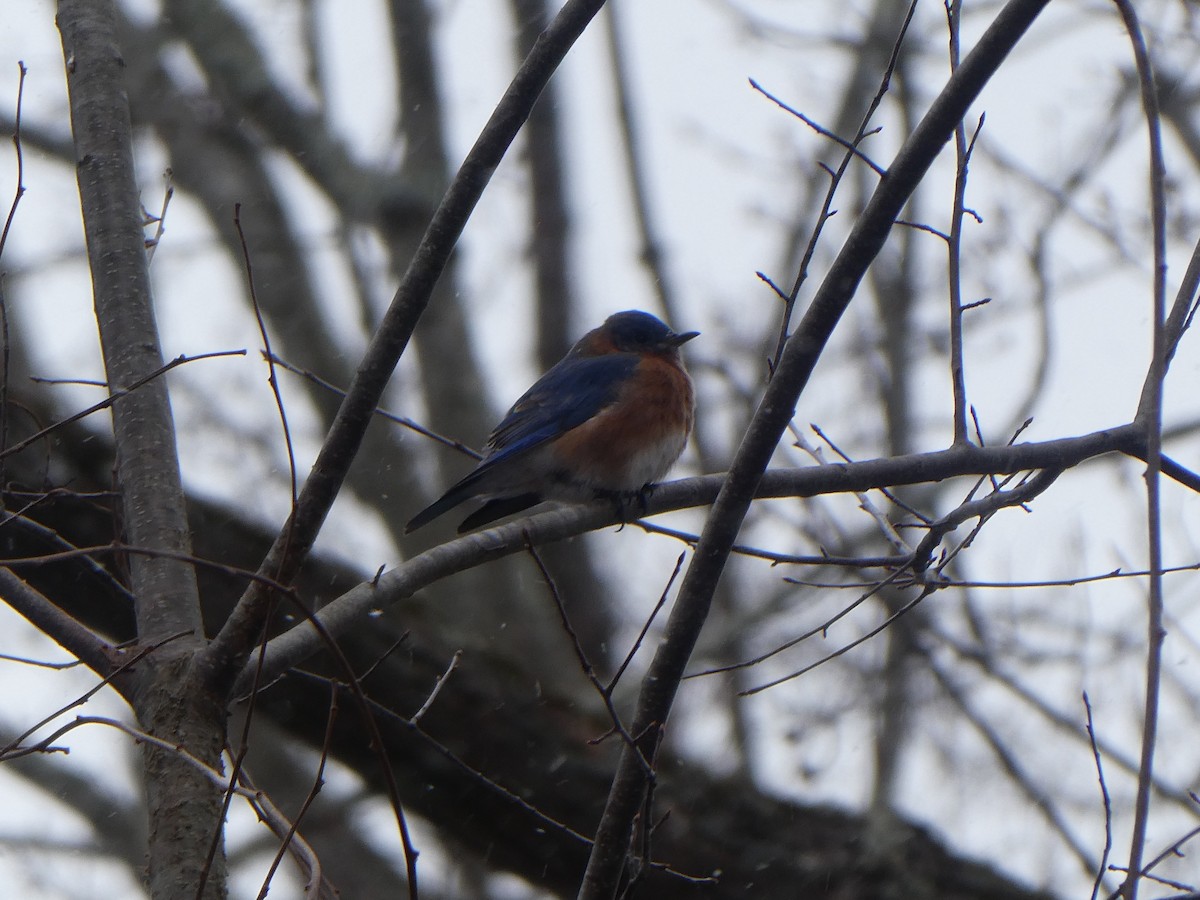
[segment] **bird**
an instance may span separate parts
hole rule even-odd
[[[694,423],[695,405],[693,384],[681,360],[680,347],[700,334],[695,331],[677,333],[654,315],[636,309],[615,313],[576,342],[566,355],[535,382],[513,405],[488,438],[484,454],[477,467],[409,521],[404,531],[411,532],[473,498],[486,501],[457,527],[460,534],[549,500],[584,502],[600,498],[613,499],[623,511],[626,500],[637,496],[644,503],[654,483],[665,475],[683,451]]]

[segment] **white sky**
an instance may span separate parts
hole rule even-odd
[[[780,270],[781,237],[797,203],[797,170],[810,171],[822,142],[747,85],[750,77],[820,122],[830,123],[847,60],[815,39],[857,28],[864,3],[660,1],[623,3],[625,33],[670,272],[681,287],[687,318],[672,325],[705,332],[689,349],[700,370],[731,355],[722,347],[758,340],[776,302],[754,273],[761,268],[788,285],[793,275]],[[1133,415],[1148,353],[1150,314],[1144,128],[1137,122],[1083,201],[1127,240],[1133,263],[1116,265],[1111,249],[1069,219],[1050,248],[1056,342],[1048,388],[1025,440],[1041,440],[1125,422]],[[1119,20],[1105,3],[1056,2],[978,103],[987,118],[983,140],[1053,181],[1091,145],[1119,76],[1132,65]],[[1138,464],[1073,472],[1037,501],[1032,515],[1010,510],[990,524],[971,554],[975,578],[1032,580],[1145,565]],[[613,126],[602,35],[586,34],[563,69],[578,284],[592,317],[653,303],[636,255]],[[996,168],[979,161],[967,201],[985,220],[966,229],[964,285],[967,298],[993,297],[981,312],[1002,325],[971,330],[967,347],[968,386],[989,440],[998,441],[1034,364],[1030,277],[1018,261],[1046,209],[989,185]],[[48,377],[101,377],[72,177],[30,155],[16,228],[5,261],[20,315],[38,328],[39,364]],[[1009,862],[1009,870],[1077,894],[1088,885],[1054,840],[1029,839],[1043,825],[978,815],[1007,802],[1008,786],[991,781],[969,800],[944,786],[975,766],[995,767],[986,750],[964,730],[933,725],[910,749],[929,763],[912,766],[902,794],[909,813],[942,829],[960,850]],[[525,361],[529,283],[521,230],[509,227],[526,186],[516,166],[502,166],[464,237],[464,266],[481,335],[506,335],[477,347],[495,379],[497,409],[508,404],[536,374]],[[177,196],[153,268],[167,355],[258,344],[240,300],[241,275],[222,258],[196,208]],[[324,0],[335,122],[364,159],[395,160],[394,110],[381,2]],[[451,143],[464,154],[508,79],[508,57],[505,18],[498,0],[450,0],[437,5],[452,108]],[[0,16],[0,106],[15,98],[17,58],[30,67],[25,93],[27,119],[66,132],[61,53],[48,1],[7,0]],[[175,402],[182,435],[217,424],[275,441],[271,402],[253,350],[245,360],[211,362],[179,374]],[[860,803],[870,761],[869,722],[841,721],[793,752],[782,739],[764,771],[773,787],[808,798]],[[0,880],[30,898],[118,895],[130,886],[84,885],[88,864],[34,874],[1,840],[45,827],[50,838],[82,836],[62,815],[50,816],[9,777],[2,785],[15,799],[0,809]],[[287,510],[278,454],[233,454],[221,440],[183,442],[184,471],[194,489],[232,501],[252,501],[273,522]],[[1079,632],[1021,633],[1024,599],[992,591],[983,598],[1028,642],[1081,639],[1111,620],[1136,622],[1144,586],[1124,581],[1078,593],[1050,593]],[[858,457],[882,455],[877,429],[854,424],[857,362],[835,352],[819,367],[796,418],[828,425]],[[8,722],[28,722],[91,684],[85,673],[47,674],[0,662]],[[1136,668],[1110,672],[1099,649],[1085,677],[1101,729],[1134,753],[1130,727],[1140,700]],[[303,91],[292,4],[244,0],[236,5],[255,26],[278,71]],[[1167,564],[1196,562],[1200,503],[1181,489],[1166,487]],[[1162,762],[1170,775],[1185,784],[1200,767],[1194,710],[1177,706],[1164,723]],[[1167,391],[1169,424],[1200,417],[1200,353],[1191,334],[1174,363]],[[68,763],[120,784],[127,778],[111,758],[129,754],[123,738],[76,731]],[[945,440],[949,403],[944,361],[937,355],[922,370],[923,449]],[[383,534],[364,532],[358,511],[344,504],[328,531],[354,536],[326,548],[375,565],[395,559]],[[922,88],[932,95],[945,75],[940,3],[926,2],[918,15],[928,49]],[[1200,189],[1168,133],[1169,163],[1179,180],[1171,211],[1200,222]],[[672,560],[677,550],[629,530],[599,538],[612,552]],[[1197,28],[1164,0],[1139,4],[1153,34]],[[163,162],[154,147],[142,147],[139,159],[147,207],[159,206]],[[328,218],[309,188],[296,184],[297,202],[309,208],[314,253],[327,251]],[[1196,647],[1170,640],[1167,661],[1174,677],[1195,689]],[[55,656],[9,617],[0,652]],[[1085,796],[1095,775],[1076,747],[1058,777]],[[867,144],[873,157],[886,163],[902,135],[885,109],[885,132]],[[319,440],[298,401],[289,410],[301,431],[302,471]],[[1174,576],[1178,620],[1195,635],[1197,620],[1185,604],[1194,576]],[[1062,672],[1062,711],[1079,717],[1077,670]],[[767,724],[793,703],[780,693],[751,707]],[[786,34],[753,34],[731,7],[784,27]],[[698,748],[720,743],[721,722],[693,723]],[[841,687],[832,673],[811,680],[836,712]],[[1182,832],[1179,817],[1157,819],[1151,848]],[[967,43],[996,4],[968,3]],[[1099,851],[1094,810],[1077,824],[1079,840]],[[1171,295],[1190,248],[1172,247],[1168,284]],[[0,149],[0,197],[14,181],[12,153]],[[941,207],[924,210],[931,223],[944,228],[951,193],[945,188]],[[946,294],[933,251],[928,288],[933,297]],[[944,157],[930,178],[947,187],[954,174]],[[94,402],[93,391],[63,388],[72,405]],[[842,331],[866,327],[866,313],[853,309]],[[847,219],[833,222],[825,253],[834,248]],[[1193,442],[1180,461],[1200,468]],[[342,276],[333,268],[326,275],[333,297]],[[680,702],[701,707],[703,687]],[[217,412],[203,401],[214,394],[225,398]],[[676,518],[688,528],[701,521],[694,513]],[[755,371],[734,361],[751,384]],[[381,271],[380,296],[391,292]],[[940,322],[940,306],[924,314]]]

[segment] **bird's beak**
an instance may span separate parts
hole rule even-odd
[[[672,347],[677,347],[699,336],[700,332],[696,331],[682,333],[674,333],[668,336],[665,342]]]

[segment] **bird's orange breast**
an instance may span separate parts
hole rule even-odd
[[[641,359],[635,372],[622,387],[615,401],[586,422],[567,432],[552,443],[551,454],[563,470],[569,470],[577,487],[612,491],[634,491],[663,477],[682,452],[694,423],[694,394],[691,381],[684,369],[674,360],[661,355],[647,354]]]

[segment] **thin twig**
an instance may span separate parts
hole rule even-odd
[[[251,786],[235,784],[225,775],[191,753],[180,743],[166,740],[113,718],[100,716],[78,716],[31,747],[20,748],[1,756],[6,759],[18,753],[45,752],[54,748],[54,742],[69,732],[86,725],[102,725],[126,734],[138,743],[152,746],[172,754],[221,790],[230,790],[247,801],[261,819],[279,836],[287,834],[290,828],[290,823],[262,792]],[[300,859],[308,856],[303,865],[307,872],[320,871],[310,847],[304,844]]]
[[[139,648],[138,652],[130,657],[114,668],[113,672],[100,680],[97,684],[70,702],[46,716],[12,740],[0,750],[0,759],[8,759],[18,755],[24,755],[29,752],[29,748],[19,748],[20,744],[40,728],[72,709],[82,706],[105,687],[117,680],[119,676],[131,670],[140,662],[168,643],[186,636],[187,632],[182,632],[148,646]]]
[[[0,653],[0,661],[11,662],[38,668],[42,668],[59,671],[76,668],[86,664],[80,659],[76,658],[63,662],[53,662],[28,658],[4,653]]]
[[[628,746],[636,748],[636,742],[626,729],[612,699],[611,687],[607,688],[601,683],[592,666],[569,619],[566,608],[556,583],[537,550],[531,544],[527,544],[526,550],[535,563],[553,598],[564,629],[571,640],[574,651],[584,674],[605,705],[611,724],[611,731],[619,735]],[[647,775],[651,777],[650,762],[646,759]]]
[[[905,569],[901,568],[892,573],[886,578],[874,585],[848,605],[820,624],[785,642],[763,653],[742,661],[687,674],[683,678],[690,679],[745,669],[755,666],[817,635],[826,637],[831,627],[847,615],[883,589],[897,581]],[[910,556],[908,564],[913,562]]]
[[[294,447],[286,411],[279,386],[269,334],[257,296],[251,255],[241,223],[241,204],[235,204],[233,220],[242,252],[249,296],[255,316],[263,346],[263,355],[268,367],[268,379],[281,425],[289,466],[291,511],[285,528],[290,529],[294,516],[298,492],[298,482]],[[287,531],[284,545],[286,554],[291,531]]]
[[[1146,430],[1146,470],[1149,588],[1148,594],[1145,704],[1142,735],[1141,758],[1127,872],[1121,891],[1126,900],[1136,900],[1149,821],[1151,784],[1157,734],[1161,680],[1162,650],[1165,634],[1162,586],[1162,542],[1160,492],[1163,382],[1166,374],[1167,350],[1165,327],[1166,226],[1165,173],[1157,92],[1149,54],[1131,0],[1115,0],[1128,33],[1136,62],[1149,141],[1151,213],[1153,229],[1153,329],[1152,356],[1143,397],[1138,412],[1138,420]]]
[[[671,589],[680,573],[686,556],[681,553],[678,557],[672,572],[651,613],[647,618],[621,664],[618,667],[606,688],[606,693],[611,694],[615,689],[621,678],[642,645],[652,624],[663,607]]]
[[[953,398],[953,442],[957,445],[967,442],[966,412],[967,406],[963,358],[962,335],[961,262],[961,245],[969,156],[964,123],[960,120],[954,128],[956,171],[950,230],[947,238],[948,260],[950,369]],[[945,5],[949,35],[949,52],[951,73],[957,70],[960,62],[960,38],[961,0],[950,0]]]
[[[875,162],[859,149],[858,145],[864,137],[873,132],[864,132],[853,141],[844,138],[828,130],[763,87],[753,78],[749,78],[749,82],[752,88],[784,110],[800,120],[818,134],[837,144],[847,151],[853,157],[857,158],[869,167],[880,177],[886,176],[886,170]]]
[[[1172,322],[1168,319],[1168,334],[1170,345],[1167,359],[1168,363],[1183,335],[1191,326],[1200,304],[1197,288],[1200,283],[1200,240],[1198,240],[1191,257],[1177,296],[1177,308],[1180,304],[1185,311],[1182,315],[1182,322],[1175,331],[1170,328]],[[1184,298],[1183,303],[1179,304],[1179,298]]]
[[[890,568],[904,564],[910,554],[898,554],[883,556],[839,556],[826,553],[816,554],[791,554],[739,544],[734,544],[731,553],[764,560],[776,565],[784,564],[843,567],[856,569],[881,567]],[[673,538],[693,547],[698,543],[700,535],[651,523],[640,519],[635,524],[645,532]]]
[[[821,665],[838,658],[875,637],[916,606],[937,589],[933,586],[926,586],[919,595],[900,607],[877,626],[856,639],[810,664],[790,673],[754,687],[739,691],[738,696],[751,696],[800,677]]]
[[[832,208],[833,199],[854,155],[848,151],[843,156],[836,170],[823,166],[831,177],[822,206],[807,243],[791,290],[788,295],[781,319],[775,351],[769,363],[770,372],[774,373],[780,362],[789,334],[793,312],[825,225],[835,212]],[[900,51],[917,6],[917,0],[910,0],[909,7],[892,47],[892,51],[876,92],[862,118],[852,143],[856,146],[867,136],[869,124],[890,88],[891,79],[897,66]],[[897,217],[893,213],[892,222]]]
[[[361,673],[356,676],[360,682],[365,682],[374,672],[381,665],[404,643],[409,639],[411,633],[406,629],[399,637],[395,639],[389,647],[385,650]]]
[[[1177,858],[1182,856],[1181,847],[1200,835],[1200,826],[1190,830],[1160,853],[1144,866],[1140,874],[1144,877],[1151,877],[1152,870],[1168,858]],[[1193,891],[1193,885],[1183,885],[1160,878],[1154,878],[1154,880],[1188,892],[1184,895],[1170,898],[1168,900],[1200,900],[1200,892]],[[1110,895],[1109,900],[1115,900],[1122,895],[1120,890]]]
[[[1103,770],[1103,764],[1094,728],[1093,711],[1086,690],[1082,695],[1086,716],[1086,729],[1096,768],[1097,776],[1103,803],[1105,830],[1105,840],[1102,856],[1096,868],[1096,874],[1091,895],[1092,900],[1096,900],[1102,885],[1112,847],[1112,805]]]
[[[298,839],[297,830],[301,821],[311,806],[324,784],[324,771],[331,748],[336,720],[339,708],[337,686],[332,686],[330,693],[330,701],[326,727],[317,769],[313,779],[313,783],[298,812],[290,824],[287,834],[283,838],[265,877],[258,896],[260,900],[265,900],[275,873],[284,855],[291,847],[293,840]],[[318,896],[322,880],[319,861],[314,853],[310,850],[312,863],[309,872],[309,882],[306,897],[314,898]],[[249,775],[243,771],[243,777],[249,782]]]
[[[1147,578],[1150,574],[1149,570],[1132,570],[1128,571],[1118,568],[1100,574],[1075,576],[1069,578],[1026,581],[986,581],[971,579],[958,579],[943,577],[939,582],[939,586],[944,587],[979,589],[1007,589],[1071,587],[1114,580]],[[1163,574],[1179,573],[1200,571],[1200,562],[1167,567],[1162,568]],[[832,588],[854,586],[841,584],[822,584],[818,586]],[[784,579],[789,582],[795,579]]]
[[[417,900],[418,892],[416,863],[418,852],[412,840],[407,820],[401,800],[394,770],[374,712],[375,708],[368,699],[344,651],[325,626],[316,613],[298,601],[293,591],[278,591],[293,601],[294,606],[304,618],[304,623],[311,627],[322,647],[330,652],[336,665],[346,679],[346,687],[356,702],[372,749],[378,759],[387,795],[391,805],[401,841],[405,865],[410,900]],[[260,685],[271,680],[264,677],[269,649],[265,642],[259,641],[250,687],[251,692],[257,693]],[[237,695],[238,682],[234,682],[232,694]]]
[[[295,831],[296,823],[288,820],[266,793],[255,788],[243,770],[241,775],[242,789],[254,792],[254,809],[263,819],[274,834],[280,839],[281,847],[293,856],[306,876],[305,900],[317,900],[325,888],[327,894],[337,895],[336,889],[324,878],[319,858],[310,844]],[[258,897],[265,898],[265,889]]]
[[[374,414],[457,451],[476,460],[482,459],[482,454],[461,442],[433,431],[406,417],[375,407]],[[294,365],[273,354],[269,359],[277,366],[283,368],[340,397],[345,399],[346,391],[310,372]]]
[[[457,668],[464,652],[460,649],[455,651],[446,669],[438,678],[423,704],[410,718],[411,724],[418,725],[421,719],[433,705],[449,677]]]
[[[14,122],[14,129],[12,137],[15,150],[17,168],[15,193],[7,214],[2,231],[0,231],[0,259],[2,259],[12,224],[15,218],[17,208],[26,190],[24,183],[24,162],[21,135],[21,128],[24,86],[28,70],[23,61],[18,61],[19,74]]]
[[[115,402],[133,393],[150,382],[177,367],[186,363],[214,358],[246,355],[246,350],[231,350],[203,353],[192,356],[182,355],[175,358],[136,380],[129,387],[114,391],[105,399],[43,429],[13,445],[0,450],[0,459],[6,458],[22,450],[45,437],[68,425],[109,407]]]
[[[911,554],[912,549],[900,534],[885,512],[876,506],[867,492],[855,492],[859,507],[873,519],[884,538],[898,554]],[[820,448],[814,445],[794,426],[789,426],[794,440],[794,446],[803,451],[820,465],[830,465]],[[849,461],[833,443],[825,440],[845,461]],[[824,439],[825,435],[815,425],[811,427]],[[885,490],[885,496],[892,500],[892,494]],[[924,516],[917,516],[923,520]]]
[[[1058,470],[1043,470],[1034,478],[1007,492],[998,491],[983,498],[963,503],[931,526],[929,532],[913,552],[911,565],[915,572],[922,572],[927,568],[934,550],[945,535],[970,518],[983,518],[991,515],[1000,509],[1023,504],[1049,487],[1059,475]],[[920,595],[906,604],[877,627],[848,645],[797,671],[754,688],[739,692],[741,696],[747,696],[796,678],[860,645],[881,632],[888,625],[910,610],[926,596],[942,586],[940,581],[920,582],[923,589]],[[833,618],[831,624],[900,575],[901,569]],[[812,631],[763,656],[764,659],[816,633]]]
[[[156,224],[154,236],[146,240],[146,256],[148,266],[152,261],[153,257],[160,243],[165,230],[165,221],[169,205],[174,195],[173,171],[168,167],[164,174],[165,185],[162,205],[158,215],[151,217]]]
[[[21,125],[23,102],[23,92],[27,69],[23,61],[18,61],[19,75],[13,133],[13,141],[16,159],[16,187],[0,237],[0,261],[2,261],[7,239],[20,202],[25,192],[24,179],[24,162],[21,135]],[[6,287],[6,272],[0,267],[0,424],[0,450],[7,446],[8,436],[8,389],[10,381],[10,339]],[[8,484],[5,458],[0,456],[0,484]]]
[[[956,682],[932,654],[923,652],[926,662],[941,687],[996,756],[1003,770],[1057,833],[1088,874],[1096,870],[1096,861],[1090,857],[1087,847],[1073,834],[1067,818],[1055,803],[1055,795],[1036,784],[1034,777],[1026,771],[1017,748],[1011,746],[971,700],[963,686]]]
[[[878,488],[891,503],[908,514],[921,523],[929,524],[932,520],[925,514],[906,502],[886,487]],[[829,436],[822,428],[815,423],[810,423],[810,427],[843,461],[848,463],[854,461]],[[908,549],[906,542],[900,539],[899,546],[904,548],[905,553]],[[799,434],[793,430],[794,436]]]

